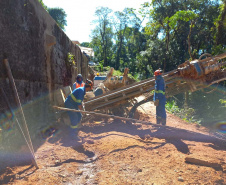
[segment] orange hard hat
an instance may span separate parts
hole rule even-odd
[[[159,69],[155,71],[154,74],[155,76],[162,75],[162,71],[163,70]]]
[[[90,87],[92,90],[93,86],[93,82],[92,81],[87,79],[85,85],[86,87]]]

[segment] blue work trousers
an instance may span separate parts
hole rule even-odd
[[[165,99],[159,99],[159,104],[160,105],[156,106],[156,119],[166,119],[166,113],[165,106],[166,102]]]
[[[70,118],[71,123],[70,128],[71,126],[71,135],[76,135],[77,130],[77,126],[79,122],[80,122],[82,118],[82,114],[80,112],[76,112],[68,111],[67,112]],[[65,108],[74,109],[78,110],[78,106],[74,103],[72,103],[69,101],[65,101]]]

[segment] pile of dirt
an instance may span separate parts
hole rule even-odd
[[[150,124],[126,123],[120,120],[107,119],[94,117],[94,118],[84,123],[82,128],[79,132],[79,138],[71,138],[67,133],[67,127],[61,124],[57,125],[58,132],[47,138],[43,144],[35,146],[36,152],[35,153],[39,169],[29,165],[15,166],[1,171],[0,178],[0,184],[100,184],[198,184],[226,184],[226,148],[225,141],[221,140],[209,135],[209,130],[203,127],[199,127],[195,124],[189,124],[171,114],[167,114],[167,126],[155,125],[155,109],[152,103],[148,103],[139,108],[139,113],[136,113],[137,118],[150,122]],[[197,160],[191,161],[187,161],[188,157]]]

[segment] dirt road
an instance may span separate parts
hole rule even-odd
[[[8,168],[0,173],[0,184],[77,184],[171,184],[226,184],[226,143],[211,136],[207,128],[199,127],[195,124],[189,124],[171,114],[167,114],[167,127],[161,127],[154,125],[129,124],[118,120],[105,120],[101,118],[96,118],[85,123],[79,133],[80,140],[73,140],[68,136],[66,127],[60,123],[56,126],[57,132],[46,140],[42,145],[37,145],[36,156],[39,169],[29,165],[25,165]],[[152,103],[148,103],[139,108],[139,114],[136,115],[137,118],[155,123],[155,109]],[[188,158],[196,159],[195,164],[186,162]]]

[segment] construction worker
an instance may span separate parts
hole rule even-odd
[[[84,87],[85,83],[83,82],[83,78],[81,74],[78,74],[76,80],[76,81],[73,85],[73,90],[80,87]]]
[[[83,110],[82,102],[87,91],[88,91],[92,90],[93,86],[93,85],[92,81],[88,80],[86,80],[84,87],[80,87],[75,89],[67,98],[64,103],[66,108],[79,110]],[[78,128],[79,128],[82,117],[82,114],[79,112],[75,112],[69,111],[67,112],[70,118],[71,123],[70,128],[71,126],[70,130],[71,136],[76,136],[77,134]]]
[[[155,89],[153,99],[154,103],[156,107],[156,120],[157,124],[167,125],[166,124],[166,113],[165,106],[166,102],[165,91],[165,82],[162,76],[162,71],[163,70],[159,69],[154,72],[155,80]]]

